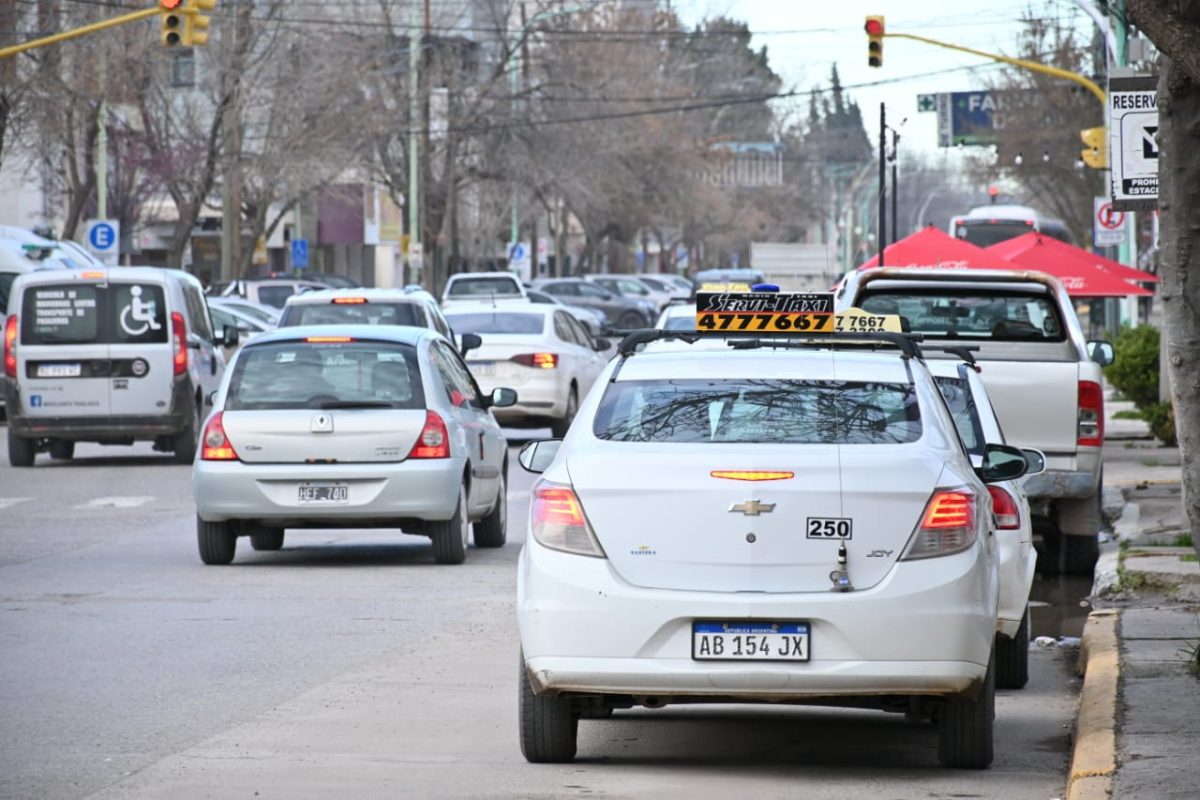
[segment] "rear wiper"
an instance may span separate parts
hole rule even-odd
[[[388,401],[372,400],[335,400],[323,402],[319,404],[319,408],[324,409],[355,409],[394,408],[394,404]]]

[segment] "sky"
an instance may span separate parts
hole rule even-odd
[[[911,33],[991,52],[1014,55],[1023,11],[1038,17],[1062,18],[1089,32],[1092,23],[1071,0],[784,0],[673,0],[672,5],[687,23],[694,24],[705,18],[722,15],[745,21],[754,33],[754,48],[767,45],[770,65],[783,79],[785,89],[808,89],[817,84],[827,86],[831,65],[836,62],[844,86],[890,81],[896,82],[850,89],[851,96],[860,104],[869,136],[876,142],[880,102],[886,103],[889,126],[901,126],[901,147],[936,152],[936,113],[917,113],[917,94],[982,89],[999,72],[993,61],[916,42],[887,38],[884,42],[884,67],[867,67],[867,39],[863,27],[866,14],[883,14],[887,31]],[[943,74],[915,77],[933,71]],[[807,111],[807,100],[800,107]]]

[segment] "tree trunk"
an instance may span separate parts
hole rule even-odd
[[[1162,263],[1160,293],[1163,302],[1164,324],[1177,431],[1182,459],[1182,490],[1193,546],[1200,556],[1200,157],[1200,83],[1188,76],[1181,65],[1163,55],[1158,87],[1160,162],[1159,166]]]

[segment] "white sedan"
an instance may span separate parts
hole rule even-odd
[[[696,303],[671,303],[662,310],[655,325],[657,329],[672,330],[695,330],[696,310]]]
[[[496,418],[504,425],[514,427],[550,427],[556,436],[564,435],[575,417],[581,401],[591,388],[608,359],[601,353],[609,347],[607,341],[594,339],[584,326],[567,311],[552,305],[510,302],[458,303],[445,310],[446,318],[459,337],[472,333],[481,336],[482,346],[468,353],[468,367],[485,392],[496,386],[512,387],[518,391],[519,401],[511,407],[496,410]]]
[[[939,761],[954,768],[986,768],[993,760],[994,666],[999,557],[988,482],[1019,478],[1028,467],[1021,450],[994,443],[985,446],[982,466],[974,468],[930,373],[908,340],[906,353],[833,350],[826,344],[725,340],[706,335],[703,345],[655,344],[672,333],[643,331],[629,336],[587,400],[565,440],[533,442],[521,454],[522,467],[543,474],[532,490],[529,528],[518,568],[518,617],[523,663],[519,678],[521,747],[529,762],[567,761],[575,756],[578,719],[606,716],[613,708],[658,708],[675,702],[833,704],[873,707],[937,722]]]

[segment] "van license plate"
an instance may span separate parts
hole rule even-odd
[[[808,662],[810,657],[809,648],[810,624],[805,622],[695,621],[693,625],[692,656],[694,660],[771,661]]]
[[[37,377],[42,378],[65,377],[79,377],[81,374],[81,364],[76,363],[42,364],[37,367]]]
[[[301,484],[298,488],[298,501],[303,504],[343,504],[348,502],[348,484]]]

